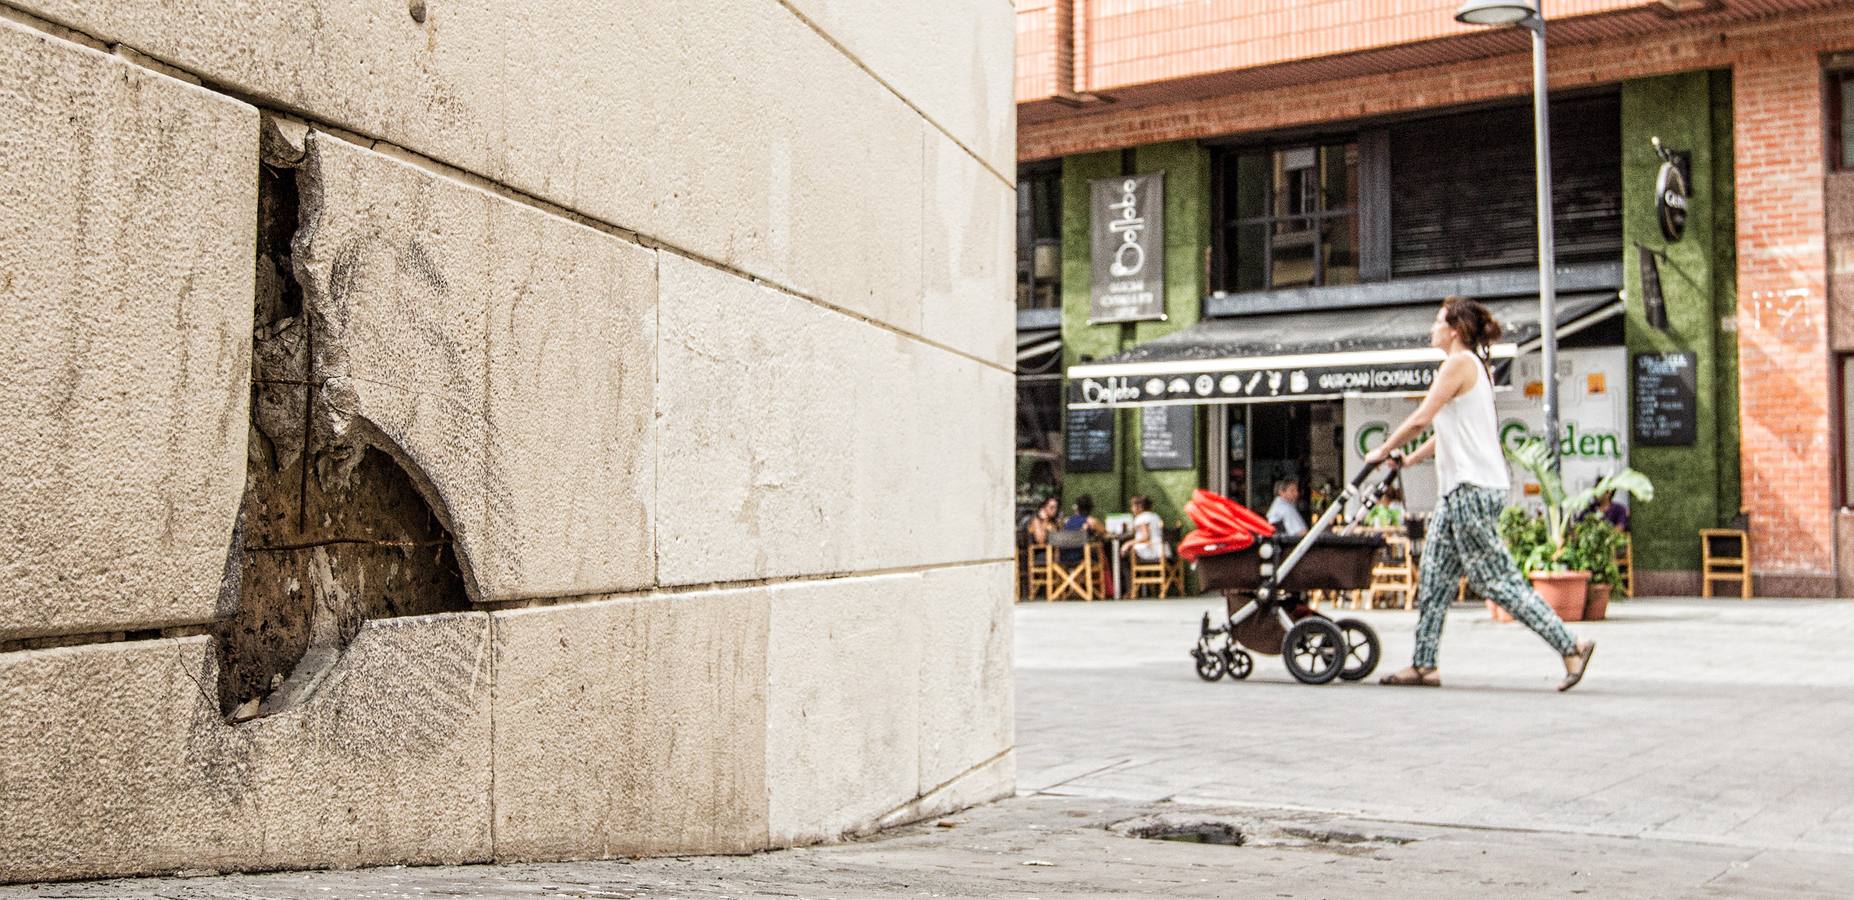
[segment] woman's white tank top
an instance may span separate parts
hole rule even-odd
[[[1465,484],[1502,490],[1511,489],[1508,469],[1498,441],[1493,391],[1485,369],[1477,360],[1474,366],[1475,380],[1470,388],[1444,405],[1435,418],[1436,452],[1440,494],[1445,496],[1458,485]]]

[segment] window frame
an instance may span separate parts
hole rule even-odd
[[[1365,132],[1306,137],[1296,140],[1234,145],[1219,148],[1213,162],[1212,239],[1211,243],[1213,292],[1240,293],[1335,286],[1326,282],[1327,263],[1321,250],[1327,243],[1324,224],[1350,217],[1355,224],[1356,284],[1375,280],[1366,261],[1368,243],[1377,236],[1367,233],[1374,223],[1368,214],[1370,185],[1366,184],[1367,173],[1376,173],[1378,168],[1367,161],[1368,141]],[[1280,156],[1301,148],[1315,151],[1317,171],[1322,165],[1327,148],[1348,148],[1353,156],[1351,202],[1337,207],[1322,206],[1317,212],[1288,215],[1275,215],[1279,198],[1272,172]],[[1311,285],[1274,286],[1277,227],[1299,220],[1311,224],[1313,281]],[[1261,156],[1266,162],[1270,176],[1264,180],[1263,215],[1238,217],[1228,208],[1232,187],[1230,182],[1238,177],[1239,160],[1247,156]],[[1261,287],[1242,288],[1235,285],[1240,229],[1263,225]]]
[[[1063,189],[1060,165],[1044,163],[1019,166],[1017,182],[1017,211],[1014,284],[1016,309],[1033,309],[1062,308],[1062,246]],[[1035,273],[1036,251],[1039,246],[1053,246],[1055,255],[1054,275],[1048,278],[1038,278]],[[1048,191],[1051,222],[1042,222],[1036,192],[1039,184]],[[1052,303],[1038,304],[1039,288],[1048,288]],[[1038,225],[1047,225],[1049,237],[1038,237],[1043,231]]]

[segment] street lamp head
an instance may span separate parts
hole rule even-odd
[[[1465,0],[1456,13],[1454,18],[1464,24],[1498,26],[1523,24],[1539,15],[1532,0]]]

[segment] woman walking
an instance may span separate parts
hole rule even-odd
[[[1431,327],[1431,345],[1447,354],[1422,405],[1365,458],[1368,466],[1388,461],[1395,465],[1419,462],[1433,454],[1437,461],[1440,502],[1431,520],[1419,577],[1419,613],[1412,666],[1380,679],[1386,685],[1440,686],[1436,662],[1437,646],[1447,609],[1463,573],[1475,591],[1495,602],[1533,630],[1562,656],[1566,673],[1557,690],[1568,690],[1580,681],[1596,646],[1594,641],[1575,641],[1559,618],[1524,581],[1497,533],[1496,523],[1511,486],[1496,430],[1489,348],[1500,335],[1500,327],[1483,305],[1462,296],[1445,297]],[[1391,452],[1414,438],[1433,422],[1435,434],[1404,461]]]

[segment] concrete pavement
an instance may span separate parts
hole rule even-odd
[[[1613,621],[1576,627],[1601,643],[1587,682],[1565,696],[1552,691],[1559,669],[1549,649],[1518,625],[1492,623],[1480,609],[1455,609],[1443,640],[1443,690],[1295,684],[1275,657],[1260,656],[1250,681],[1203,684],[1186,654],[1207,599],[1081,604],[1022,604],[1016,609],[1019,798],[849,843],[751,856],[160,879],[0,888],[0,897],[234,898],[573,897],[1485,897],[1489,896],[1748,897],[1848,896],[1854,865],[1854,778],[1846,774],[1854,733],[1854,673],[1841,649],[1854,640],[1854,604],[1798,601],[1641,601],[1612,604]],[[1128,823],[1218,823],[1243,835],[1241,847],[1145,840],[1122,834]],[[1385,639],[1383,671],[1408,659],[1413,613],[1365,613]]]

